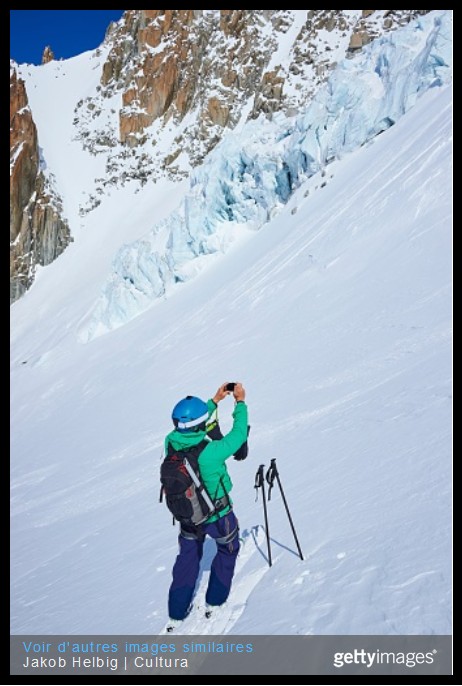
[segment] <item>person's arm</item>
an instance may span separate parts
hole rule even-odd
[[[219,454],[224,460],[235,454],[247,439],[248,431],[248,409],[244,399],[236,403],[233,413],[233,426],[230,432],[224,436],[221,440],[217,442],[217,446],[219,446]]]
[[[205,460],[213,460],[224,461],[233,455],[242,445],[247,440],[248,430],[248,409],[245,400],[245,390],[241,383],[236,383],[233,393],[234,398],[236,402],[233,414],[233,428],[223,438],[214,441],[203,454]],[[230,391],[226,391],[225,394],[230,394]],[[218,390],[223,389],[223,386]]]

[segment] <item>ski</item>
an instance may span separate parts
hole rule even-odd
[[[202,604],[198,604],[191,609],[187,616],[184,620],[176,620],[170,619],[166,625],[161,633],[163,634],[168,633],[175,633],[182,629],[183,626],[186,619],[189,619],[192,615],[196,615],[198,612],[203,615],[206,619],[211,619],[214,614],[214,611],[219,607],[210,606],[206,605],[205,608]]]
[[[183,620],[174,620],[170,619],[165,628],[165,632],[168,633],[172,633],[179,629],[183,623]]]

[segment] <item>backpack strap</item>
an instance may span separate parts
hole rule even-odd
[[[167,449],[167,457],[171,457],[176,454],[181,453],[191,454],[197,458],[200,454],[211,441],[207,436],[202,441],[187,448],[177,449],[173,448],[171,442],[168,442]]]
[[[190,464],[187,458],[185,457],[183,462],[192,480],[195,485],[197,490],[202,496],[210,510],[214,510],[214,504],[206,490],[205,485],[200,482],[196,474]]]
[[[180,535],[184,538],[188,540],[196,540],[203,541],[205,534],[201,530],[200,525],[194,527],[194,532],[190,527],[188,531],[183,525],[180,525]]]
[[[230,533],[219,538],[215,539],[216,543],[222,545],[226,545],[236,538],[239,532],[239,529],[238,524]]]
[[[218,412],[218,408],[215,409],[210,416],[207,424],[206,422],[206,428],[207,436],[211,440],[219,440],[223,438],[223,434],[222,433],[219,425]]]

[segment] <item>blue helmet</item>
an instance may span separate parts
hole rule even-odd
[[[172,418],[174,425],[178,431],[183,432],[194,431],[205,427],[205,423],[209,415],[207,403],[196,397],[192,396],[188,396],[176,404],[172,412]],[[204,427],[201,426],[203,423]]]

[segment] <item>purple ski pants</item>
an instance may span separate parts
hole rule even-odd
[[[216,540],[217,550],[211,564],[210,575],[205,599],[207,604],[214,606],[222,605],[227,599],[229,595],[239,547],[239,536],[238,521],[235,514],[231,511],[216,521],[196,527],[182,528],[179,537],[179,552],[173,567],[172,574],[173,578],[169,591],[168,604],[169,618],[180,620],[185,618],[189,612],[196,584],[199,574],[204,542],[206,534]]]

